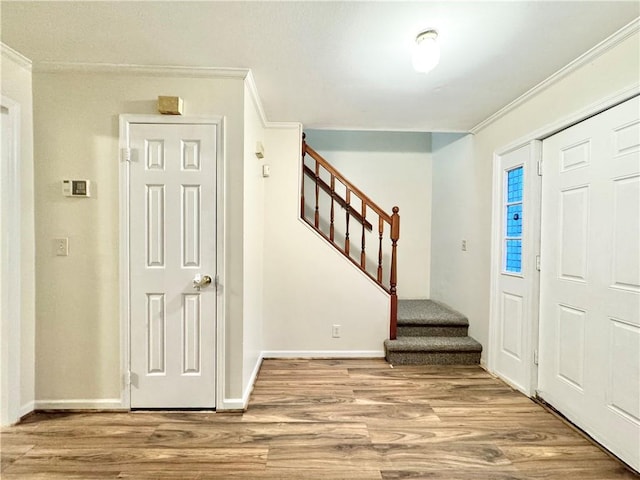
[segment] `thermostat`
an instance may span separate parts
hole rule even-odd
[[[73,197],[90,197],[90,180],[62,180],[62,192],[64,196]]]

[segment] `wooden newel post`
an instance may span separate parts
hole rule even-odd
[[[395,205],[392,210],[393,212],[391,219],[391,235],[390,235],[392,244],[391,261],[390,288],[391,299],[390,318],[390,339],[393,340],[397,338],[397,312],[398,308],[397,289],[397,244],[400,234],[400,223],[399,208]]]
[[[300,214],[303,219],[305,215],[305,194],[304,190],[305,176],[304,169],[305,161],[305,157],[307,150],[306,137],[306,133],[303,132],[302,137],[301,160],[302,158],[301,175],[301,202],[300,209],[301,207]]]

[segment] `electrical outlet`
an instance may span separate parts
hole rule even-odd
[[[341,334],[341,326],[336,324],[335,323],[332,327],[332,337],[335,338],[340,338]]]
[[[64,237],[66,238],[58,238],[54,239],[54,245],[55,255],[58,256],[67,256],[69,255],[68,244],[68,238]]]
[[[461,250],[463,251],[467,251],[467,241],[463,239],[461,242]]]

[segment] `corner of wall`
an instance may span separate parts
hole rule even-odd
[[[12,375],[18,375],[18,391],[18,404],[12,407],[12,411],[19,412],[20,416],[27,414],[35,399],[35,291],[34,280],[35,276],[34,187],[33,122],[33,107],[32,68],[31,61],[5,44],[0,44],[1,56],[2,94],[15,102],[19,111],[19,144],[17,148],[19,159],[17,194],[20,207],[16,222],[19,226],[19,260],[20,269],[19,289],[20,329],[18,342],[19,361],[10,363],[19,366],[19,372],[13,370]]]

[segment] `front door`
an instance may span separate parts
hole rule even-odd
[[[543,141],[542,215],[539,395],[630,465],[640,470],[640,121],[640,98],[636,97],[559,133]]]
[[[494,300],[494,318],[496,322],[493,333],[494,367],[495,372],[528,395],[532,394],[536,375],[533,349],[537,326],[539,273],[536,266],[536,256],[539,252],[539,194],[540,178],[537,172],[539,145],[536,141],[500,156],[499,171],[501,184],[500,215],[497,226],[500,232],[500,257],[493,260],[498,262],[497,294]]]
[[[216,198],[217,126],[213,124],[175,124],[131,123],[129,127],[130,169],[129,185],[130,353],[131,384],[130,395],[132,408],[215,408],[216,238]]]

